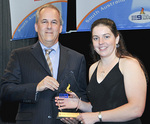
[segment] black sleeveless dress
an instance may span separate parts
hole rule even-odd
[[[109,110],[116,108],[125,104],[128,102],[125,91],[123,75],[122,74],[120,71],[119,66],[119,62],[118,62],[107,75],[104,79],[100,84],[97,81],[97,67],[95,70],[92,76],[89,84],[87,88],[87,94],[92,105],[93,106],[92,111],[95,112]],[[141,124],[141,122],[139,118],[137,119],[126,122],[100,122],[98,123],[113,124]],[[96,124],[98,124],[97,122]]]

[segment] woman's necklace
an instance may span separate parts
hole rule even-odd
[[[103,78],[105,75],[105,71],[103,69],[100,73]]]
[[[101,66],[100,70],[100,74],[102,77],[103,79],[106,75],[108,71],[109,73],[109,70],[111,70],[111,68],[115,65],[113,64],[117,61],[115,61],[117,57],[116,56],[108,66],[104,68],[102,65],[102,63],[101,65],[99,64]],[[99,62],[100,64],[101,62],[102,61]]]

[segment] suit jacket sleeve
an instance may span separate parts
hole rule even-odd
[[[31,102],[35,102],[36,85],[38,84],[32,83],[22,83],[21,69],[20,68],[19,59],[16,51],[14,50],[11,54],[10,59],[4,73],[4,75],[1,80],[0,89],[1,98],[2,100],[11,101],[25,102],[29,103]]]

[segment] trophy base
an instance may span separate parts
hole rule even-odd
[[[57,119],[66,118],[75,118],[80,114],[78,113],[66,112],[58,112],[58,114]]]

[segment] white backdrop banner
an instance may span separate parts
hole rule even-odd
[[[54,5],[61,11],[63,20],[63,29],[62,33],[64,33],[66,32],[67,18],[67,0],[9,0],[10,4],[11,23],[12,36],[12,40],[15,40],[24,39],[37,37],[37,34],[34,28],[36,12],[39,7],[45,4],[52,4]]]
[[[76,0],[76,19],[77,31],[90,31],[91,24],[96,20],[102,18],[109,18],[115,21],[115,22],[117,26],[118,30],[122,30],[139,29],[150,29],[150,0]]]

